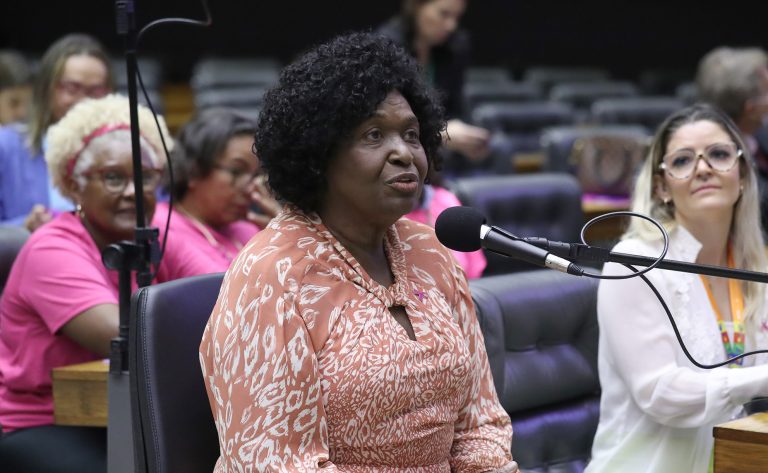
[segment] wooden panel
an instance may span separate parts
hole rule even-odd
[[[757,413],[750,416],[732,421],[715,427],[713,433],[715,438],[714,473],[764,473],[768,464],[768,413]]]
[[[101,426],[106,427],[108,414],[107,399],[107,380],[109,365],[103,359],[92,362],[56,368],[53,369],[54,422],[58,425],[87,426]]]

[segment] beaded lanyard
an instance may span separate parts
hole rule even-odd
[[[710,301],[712,307],[716,314],[717,318],[718,326],[721,332],[721,337],[726,353],[728,359],[744,353],[745,349],[744,342],[745,338],[743,314],[744,312],[744,304],[743,295],[740,282],[734,279],[728,279],[728,286],[733,328],[734,339],[732,343],[728,334],[727,328],[710,287],[703,275],[700,275]],[[728,268],[735,267],[732,251],[729,244],[727,255]],[[743,358],[730,364],[729,367],[733,368],[742,366]]]

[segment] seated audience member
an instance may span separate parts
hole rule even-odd
[[[0,302],[0,421],[4,435],[0,441],[0,461],[4,471],[35,472],[86,472],[106,470],[105,429],[54,426],[51,368],[95,360],[108,356],[111,339],[117,336],[119,317],[117,272],[106,270],[100,252],[107,246],[122,240],[131,240],[136,226],[136,205],[127,98],[109,95],[100,99],[88,99],[76,105],[49,132],[45,157],[55,186],[77,206],[75,211],[62,213],[32,235],[15,260]],[[159,132],[150,111],[139,106],[144,198],[147,220],[153,215],[156,191],[165,161]],[[200,273],[199,269],[191,266],[194,261],[178,247],[176,251],[166,251],[155,278],[159,282]],[[164,121],[159,117],[166,136]]]
[[[587,472],[678,472],[707,473],[713,453],[713,427],[742,414],[742,405],[754,397],[768,395],[768,368],[766,355],[751,356],[726,366],[708,370],[697,367],[685,356],[659,300],[639,277],[625,280],[601,281],[598,292],[599,350],[599,376],[602,389],[600,419]],[[759,225],[758,194],[752,158],[732,120],[710,105],[695,105],[672,114],[658,130],[634,188],[632,210],[655,218],[669,230],[669,248],[666,259],[764,272],[767,268],[764,244]],[[646,274],[670,308],[688,350],[699,363],[714,364],[749,350],[768,349],[768,309],[764,284],[656,269]],[[614,251],[656,257],[662,252],[663,240],[657,228],[636,218]],[[628,268],[611,262],[603,268],[606,275],[630,274]]]
[[[21,225],[32,231],[49,221],[57,212],[72,209],[70,202],[62,197],[51,185],[43,154],[46,147],[46,134],[49,126],[57,122],[76,103],[86,97],[96,98],[105,96],[112,88],[111,63],[104,49],[93,37],[80,34],[70,34],[56,41],[44,55],[33,83],[32,106],[29,125],[19,123],[0,128],[0,224]]]
[[[174,181],[170,190],[173,196],[173,210],[168,245],[184,245],[194,248],[194,253],[211,267],[210,272],[224,272],[243,245],[275,216],[280,208],[267,189],[261,174],[259,160],[253,152],[253,139],[256,127],[255,121],[230,109],[211,109],[202,112],[181,129],[172,158]],[[168,203],[158,203],[157,216],[161,222],[168,213]],[[250,210],[255,206],[261,213]]]
[[[760,197],[764,230],[768,231],[768,188],[768,120],[768,54],[761,48],[751,47],[747,48],[717,47],[708,53],[700,60],[696,77],[696,85],[700,99],[716,106],[726,113],[736,124],[742,133],[746,147],[754,158],[758,171],[757,175],[760,186]]]
[[[451,159],[447,164],[455,174],[465,173],[489,156],[490,131],[462,121],[465,115],[463,93],[465,71],[469,63],[469,39],[466,31],[459,28],[459,22],[466,8],[466,0],[403,0],[401,14],[392,18],[379,28],[379,32],[397,42],[416,58],[428,80],[439,92],[449,120],[444,135],[444,144],[448,150],[457,152],[461,155],[450,154]]]
[[[274,193],[288,205],[245,246],[230,267],[200,345],[202,369],[220,441],[220,456],[214,471],[375,471],[393,469],[433,472],[452,470],[465,472],[518,471],[510,452],[512,431],[510,420],[498,400],[464,272],[427,226],[401,217],[416,207],[429,167],[434,166],[444,124],[441,109],[421,77],[415,62],[393,43],[382,37],[354,32],[318,46],[283,70],[277,86],[267,93],[256,132],[257,151]]]
[[[462,205],[458,198],[448,190],[440,186],[428,184],[425,184],[419,203],[416,209],[404,216],[405,217],[433,227],[437,217],[447,208]],[[453,256],[459,264],[464,270],[468,278],[472,279],[481,277],[484,270],[487,265],[487,261],[481,249],[473,252],[466,252],[452,251]]]
[[[31,97],[31,73],[29,65],[24,57],[18,52],[11,50],[0,50],[0,125],[7,125],[13,123],[26,121]]]

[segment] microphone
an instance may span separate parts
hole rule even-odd
[[[438,240],[445,246],[455,251],[466,252],[476,251],[482,247],[494,253],[528,262],[532,264],[556,270],[573,275],[582,275],[584,270],[571,262],[553,254],[546,250],[533,245],[497,227],[485,225],[486,219],[481,213],[470,207],[459,206],[446,209],[437,218],[435,224],[435,230]]]

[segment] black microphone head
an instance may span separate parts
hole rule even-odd
[[[481,244],[480,231],[481,227],[486,221],[485,217],[479,212],[471,207],[463,206],[449,207],[441,213],[437,218],[435,224],[435,230],[437,237],[442,244],[450,249],[462,252],[468,252],[475,251],[481,248]]]

